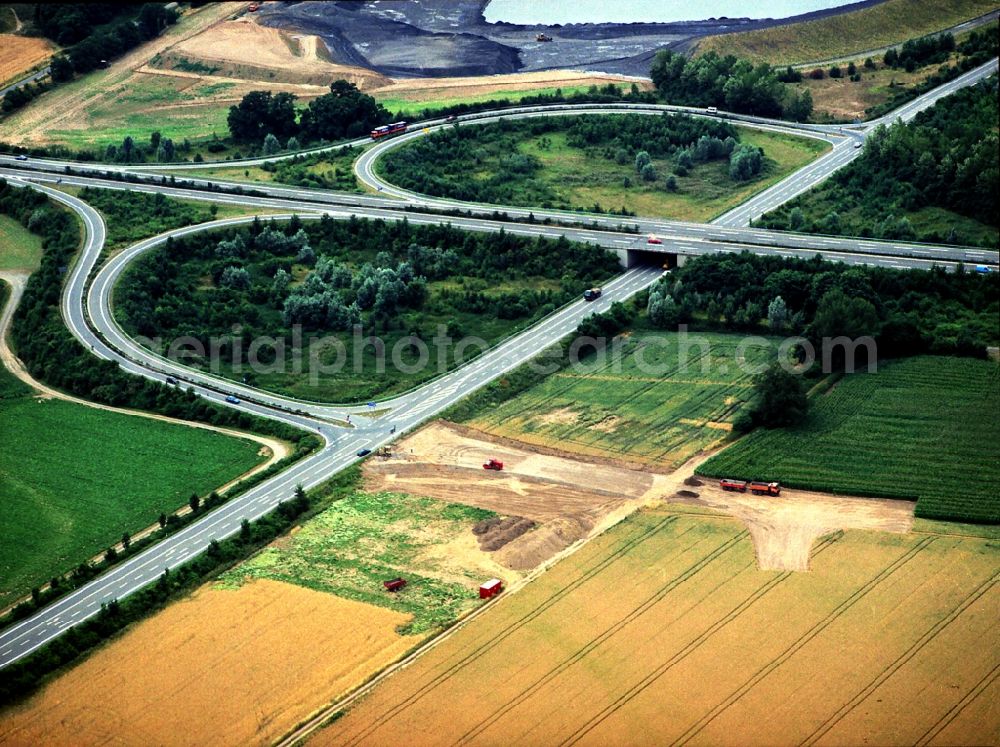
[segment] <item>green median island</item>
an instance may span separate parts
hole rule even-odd
[[[656,115],[616,114],[610,115],[555,116],[480,125],[460,124],[418,139],[385,154],[376,166],[384,178],[397,185],[427,195],[490,204],[628,214],[705,222],[729,210],[818,157],[830,147],[825,141],[739,127],[723,120],[668,114]]]
[[[163,245],[135,261],[115,289],[115,314],[128,333],[159,341],[161,351],[186,363],[278,393],[310,401],[361,402],[402,393],[462,363],[621,272],[618,256],[600,247],[544,237],[528,238],[502,232],[491,234],[461,231],[447,224],[427,226],[363,219],[335,220],[325,216],[319,221],[258,222],[238,229],[195,235]]]
[[[847,494],[916,500],[916,515],[923,518],[1000,524],[1000,504],[995,487],[1000,477],[1000,370],[995,361],[937,356],[922,356],[881,363],[878,372],[848,374],[829,391],[814,397],[806,421],[799,427],[776,430],[757,429],[704,464],[699,471],[708,476],[777,480],[791,487]]]
[[[124,532],[135,533],[157,522],[160,512],[171,513],[186,504],[193,493],[203,496],[263,462],[259,443],[192,427],[98,409],[71,402],[41,396],[0,367],[0,607],[10,604],[56,575],[63,574],[120,541]]]

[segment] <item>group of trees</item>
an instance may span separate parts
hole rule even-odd
[[[811,114],[812,102],[808,92],[800,94],[786,88],[781,78],[788,78],[787,71],[780,73],[764,62],[755,66],[748,61],[732,55],[721,56],[712,51],[694,58],[668,50],[661,50],[655,57],[651,70],[651,77],[660,96],[669,103],[703,107],[713,106],[734,112],[771,117],[785,116],[802,121]]]
[[[309,331],[338,333],[359,322],[367,331],[411,330],[421,334],[434,331],[434,323],[474,324],[469,315],[522,320],[550,311],[618,270],[617,257],[598,247],[571,244],[568,240],[526,239],[503,232],[495,234],[466,233],[445,225],[415,227],[408,224],[354,219],[339,222],[327,217],[305,225],[296,219],[282,225],[256,222],[248,228],[176,240],[139,258],[116,292],[116,307],[129,332],[168,339],[191,334],[208,344],[209,338],[233,335],[233,325],[239,325],[244,354],[254,336],[268,335],[291,340],[290,324],[301,324]],[[499,280],[527,285],[525,292],[495,292],[489,288]],[[560,290],[533,291],[530,284],[541,278],[557,281]],[[452,287],[430,292],[433,281],[453,280]],[[476,328],[462,330],[477,335]],[[223,346],[223,356],[232,350]]]
[[[176,145],[170,137],[163,137],[159,131],[155,131],[150,134],[148,143],[138,142],[131,136],[125,136],[120,145],[108,144],[105,149],[104,160],[110,162],[125,163],[142,162],[153,160],[160,162],[170,162],[176,160],[180,154],[189,152],[191,147],[189,142],[186,138],[180,145]]]
[[[998,152],[998,86],[996,76],[975,86],[961,89],[917,116],[912,122],[881,126],[870,135],[862,155],[815,190],[766,215],[761,224],[769,228],[898,239],[915,239],[952,243],[978,243],[978,239],[960,227],[944,230],[934,227],[918,232],[905,216],[925,208],[943,208],[996,229],[999,223],[994,199],[1000,188],[1000,156]]]
[[[1000,337],[1000,278],[970,273],[948,273],[942,270],[906,271],[828,263],[818,258],[807,260],[747,254],[697,256],[650,288],[646,307],[651,325],[674,330],[680,322],[735,331],[803,335],[820,350],[823,338],[870,336],[876,340],[880,357],[897,357],[928,353],[984,356],[986,345],[996,345]]]
[[[391,114],[370,96],[359,91],[355,84],[338,79],[331,84],[329,93],[315,98],[298,114],[295,105],[296,96],[289,93],[272,94],[268,91],[253,91],[245,95],[239,104],[231,107],[228,116],[228,127],[233,140],[242,143],[262,144],[266,153],[275,153],[283,146],[290,150],[298,149],[300,143],[319,141],[331,141],[360,136],[368,133],[375,127],[390,121]]]
[[[883,61],[886,66],[894,68],[903,68],[910,73],[918,67],[931,64],[938,64],[946,60],[956,48],[955,39],[949,31],[941,34],[913,39],[905,41],[899,50],[894,47],[887,50],[883,56]]]

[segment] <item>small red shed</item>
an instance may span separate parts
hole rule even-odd
[[[479,589],[479,595],[481,599],[487,599],[495,596],[502,591],[502,581],[496,578],[492,578],[481,585]]]
[[[398,576],[397,578],[383,582],[385,589],[391,592],[395,592],[400,590],[406,586],[406,580]]]

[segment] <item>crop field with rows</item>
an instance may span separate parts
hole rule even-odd
[[[917,500],[916,516],[988,523],[1000,523],[1000,505],[994,488],[1000,476],[1000,422],[995,415],[1000,409],[1000,370],[994,362],[927,356],[882,364],[879,373],[848,376],[828,392],[813,399],[809,417],[801,427],[784,431],[758,430],[704,464],[698,471],[706,475],[778,480],[790,486],[825,491]]]
[[[659,334],[654,338],[638,335],[625,339],[618,363],[611,351],[606,358],[596,356],[551,375],[527,391],[475,418],[470,424],[489,433],[579,454],[614,457],[673,469],[695,454],[715,445],[729,434],[736,411],[750,398],[753,367],[767,361],[768,353],[761,348],[748,347],[743,365],[737,357],[741,336],[720,334],[688,335],[686,351],[681,334]]]

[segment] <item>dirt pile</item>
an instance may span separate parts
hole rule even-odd
[[[538,526],[535,521],[521,517],[495,517],[478,522],[472,529],[473,533],[479,538],[479,547],[485,551],[492,552],[499,549]]]

